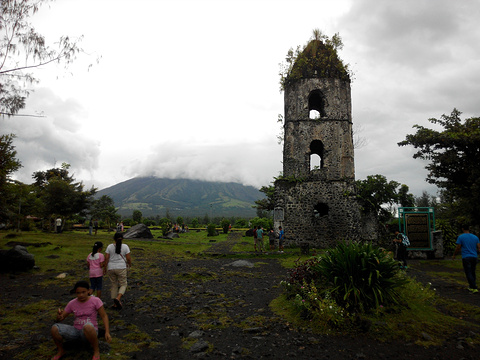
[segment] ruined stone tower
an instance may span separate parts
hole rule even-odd
[[[316,247],[330,247],[340,240],[358,238],[360,215],[355,196],[354,152],[353,145],[350,82],[349,76],[342,62],[338,59],[335,49],[319,40],[312,40],[298,57],[284,83],[284,131],[283,176],[275,182],[275,192],[276,204],[274,214],[275,227],[282,226],[286,232],[287,242],[300,242],[307,241]]]

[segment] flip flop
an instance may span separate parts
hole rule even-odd
[[[56,354],[58,355],[55,355],[55,356],[50,359],[52,360],[59,360],[66,354],[60,355]]]
[[[92,360],[100,360],[100,355],[96,356],[94,355],[92,358]]]
[[[114,301],[114,303],[118,309],[122,309],[122,303],[120,302],[121,301],[115,298]]]

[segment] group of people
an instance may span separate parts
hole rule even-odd
[[[100,360],[98,337],[98,327],[97,316],[99,315],[103,322],[105,329],[105,338],[107,342],[111,341],[108,316],[104,308],[104,302],[100,299],[102,292],[104,275],[108,275],[111,283],[111,290],[112,308],[120,310],[123,306],[121,299],[127,289],[127,270],[132,264],[129,246],[123,243],[123,232],[116,232],[114,236],[114,243],[108,245],[105,251],[105,256],[102,252],[103,243],[99,241],[94,243],[92,251],[86,258],[89,269],[90,284],[86,281],[78,281],[70,292],[75,294],[76,298],[70,301],[64,309],[58,308],[57,313],[57,322],[51,327],[51,335],[57,347],[57,353],[51,360],[58,360],[66,354],[63,345],[64,341],[75,340],[87,341],[93,349],[93,360]],[[73,312],[75,317],[73,326],[60,323]]]
[[[264,242],[264,238],[268,237],[269,241],[269,245],[270,251],[274,251],[276,248],[276,241],[278,238],[278,248],[280,253],[284,253],[284,245],[285,233],[281,225],[279,228],[278,234],[275,234],[274,230],[270,228],[270,231],[266,233],[261,225],[259,226],[254,226],[253,231],[254,244],[254,248],[255,252],[259,251],[262,252],[266,251]]]

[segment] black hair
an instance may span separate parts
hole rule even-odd
[[[121,232],[117,232],[114,234],[114,238],[116,245],[115,253],[119,254],[121,253],[121,249],[123,237],[124,234]]]
[[[97,242],[95,242],[92,250],[92,258],[97,253],[99,248],[103,248],[103,243],[99,241]]]
[[[75,293],[77,288],[79,287],[86,288],[88,291],[90,288],[89,283],[86,281],[81,280],[83,281],[78,281],[74,286],[74,287],[70,292],[71,294]]]

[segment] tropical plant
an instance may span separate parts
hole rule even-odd
[[[344,242],[338,244],[336,248],[329,251],[323,256],[316,267],[321,276],[322,280],[326,282],[326,289],[337,303],[352,312],[362,312],[376,308],[382,304],[399,303],[399,298],[397,290],[399,286],[404,285],[407,281],[405,277],[399,276],[399,265],[390,255],[382,249],[375,247],[369,243]]]

